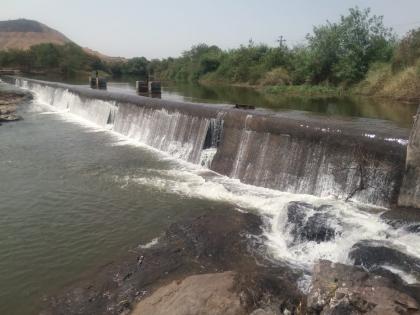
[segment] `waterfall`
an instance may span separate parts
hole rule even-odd
[[[224,123],[222,139],[211,165],[214,171],[240,180],[245,183],[274,189],[286,192],[311,195],[357,201],[380,206],[388,206],[396,202],[404,168],[405,146],[400,142],[390,142],[385,139],[371,138],[356,134],[355,129],[330,132],[326,129],[319,129],[308,130],[310,125],[304,125],[271,116],[258,116],[245,113],[230,113],[224,117]]]
[[[17,79],[15,84],[34,93],[38,101],[53,107],[60,111],[67,111],[99,126],[108,128],[131,139],[150,146],[186,161],[204,166],[209,166],[215,153],[217,144],[220,140],[221,128],[221,119],[217,118],[194,116],[176,111],[170,111],[164,108],[143,107],[136,104],[91,98],[75,92],[67,88],[40,83],[36,81],[23,79]]]
[[[120,105],[116,117],[114,127],[115,131],[137,141],[151,146],[157,149],[168,153],[175,157],[194,163],[199,163],[210,123],[210,119],[199,117],[195,117],[177,112],[170,112],[165,109],[157,109],[142,107],[131,104]]]
[[[85,98],[72,92],[67,89],[49,86],[33,82],[29,82],[25,80],[19,79],[15,82],[20,87],[28,89],[35,93],[37,101],[54,107],[60,111],[67,111],[99,126],[104,127],[108,125],[112,125],[115,115],[117,109],[115,101],[105,101],[94,99]]]

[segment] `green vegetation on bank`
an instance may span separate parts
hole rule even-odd
[[[251,40],[247,44],[235,49],[224,50],[214,45],[201,44],[194,46],[177,58],[156,59],[148,60],[142,57],[107,63],[88,53],[75,44],[58,45],[48,44],[37,45],[26,51],[12,50],[0,52],[0,68],[19,68],[26,72],[53,71],[66,75],[95,70],[100,70],[113,76],[145,77],[149,74],[158,79],[181,82],[199,82],[203,84],[222,84],[252,86],[268,94],[281,94],[310,96],[317,95],[326,95],[360,94],[411,99],[420,99],[420,29],[414,30],[399,41],[391,29],[385,26],[382,17],[372,14],[369,9],[362,10],[356,7],[351,9],[336,22],[327,22],[323,25],[315,26],[312,33],[307,35],[305,43],[294,47],[283,46],[271,47],[265,44],[257,44]]]
[[[353,91],[357,93],[363,94],[397,98],[406,99],[420,99],[420,29],[410,31],[399,43],[394,50],[390,63],[376,63],[371,66],[367,74],[363,80],[353,87]]]
[[[328,22],[324,25],[314,27],[313,33],[306,36],[306,44],[290,48],[284,46],[270,47],[264,44],[255,44],[251,39],[248,44],[235,49],[224,51],[217,47],[204,44],[194,46],[191,50],[184,52],[180,58],[170,58],[155,62],[151,62],[151,68],[163,78],[171,80],[235,83],[246,83],[252,85],[316,85],[349,86],[363,79],[373,63],[378,62],[387,62],[391,60],[396,42],[395,37],[390,29],[384,26],[382,17],[372,15],[368,9],[364,10],[356,8],[350,10],[348,16],[342,16],[339,22],[334,23]]]
[[[407,98],[420,98],[420,30],[414,30],[401,40],[398,40],[392,30],[384,25],[383,18],[372,14],[369,9],[362,10],[357,7],[349,10],[349,14],[341,17],[338,22],[328,22],[323,25],[314,27],[312,34],[307,35],[305,44],[289,48],[284,46],[270,47],[264,44],[255,44],[252,40],[236,49],[223,50],[216,46],[198,45],[183,53],[181,57],[153,60],[148,64],[148,69],[162,80],[189,82],[199,82],[205,84],[226,84],[254,86],[266,93],[309,96],[326,95],[360,94]]]
[[[86,53],[82,48],[75,44],[71,43],[67,43],[63,45],[57,45],[49,43],[34,45],[28,50],[20,50],[14,49],[12,50],[0,51],[0,67],[7,68],[16,68],[29,73],[34,72],[45,71],[59,73],[65,76],[75,75],[78,72],[86,72],[94,69],[103,70],[107,68],[103,62],[97,57]]]

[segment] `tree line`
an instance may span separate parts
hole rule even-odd
[[[337,22],[328,22],[323,25],[314,27],[313,32],[306,37],[306,43],[290,48],[283,45],[276,47],[270,47],[265,44],[255,44],[252,40],[236,49],[223,50],[216,46],[209,46],[205,44],[200,44],[185,52],[178,58],[168,58],[163,60],[151,61],[151,69],[163,79],[182,81],[201,81],[235,83],[243,83],[253,85],[292,85],[311,84],[350,85],[360,81],[365,77],[371,65],[378,62],[391,62],[398,43],[396,37],[390,28],[385,27],[381,16],[372,15],[369,9],[364,10],[353,8]]]
[[[94,69],[106,69],[107,67],[98,57],[88,54],[80,47],[73,43],[67,43],[63,45],[59,45],[48,43],[41,44],[32,46],[27,50],[11,49],[3,51],[0,51],[0,67],[7,68],[16,68],[28,73],[36,71],[44,71],[53,70],[62,74],[63,75],[72,75],[79,71],[90,71]]]
[[[378,64],[387,64],[394,73],[415,65],[420,70],[420,29],[414,30],[401,40],[398,40],[392,29],[384,25],[383,17],[374,15],[369,9],[361,9],[357,7],[349,10],[348,14],[342,17],[336,22],[328,22],[319,26],[315,26],[312,33],[307,35],[305,43],[294,47],[285,46],[271,47],[265,44],[257,44],[252,40],[236,49],[224,50],[214,45],[201,44],[193,46],[190,50],[183,52],[180,57],[148,60],[141,56],[121,62],[107,63],[94,56],[88,54],[75,44],[58,45],[44,44],[33,46],[28,51],[14,50],[0,52],[0,67],[17,66],[29,71],[33,69],[57,69],[65,75],[80,70],[102,70],[114,76],[130,75],[144,77],[150,74],[162,80],[189,82],[214,82],[230,84],[242,84],[268,86],[307,85],[321,85],[346,87],[354,85],[364,80],[371,69],[376,69]]]

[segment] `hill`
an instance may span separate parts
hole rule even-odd
[[[0,21],[0,50],[16,49],[21,50],[27,50],[32,46],[49,43],[51,44],[60,45],[68,44],[73,42],[63,34],[56,30],[51,28],[46,25],[34,20],[22,19],[15,20]],[[82,49],[89,55],[97,57],[103,61],[111,63],[116,62],[125,62],[126,60],[121,57],[111,57],[86,47]]]
[[[39,22],[25,19],[19,19],[17,20],[0,21],[0,50],[13,49],[18,49],[27,50],[32,46],[44,43],[51,43],[61,45],[72,42],[71,40],[61,33]]]
[[[109,63],[117,63],[121,62],[123,63],[127,61],[127,59],[123,57],[111,57],[103,54],[97,51],[91,49],[87,47],[83,47],[83,50],[88,54],[97,57],[103,61]]]

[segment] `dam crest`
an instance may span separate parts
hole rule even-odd
[[[390,130],[368,126],[361,121],[342,121],[316,116],[300,116],[293,113],[279,113],[257,110],[236,109],[232,106],[184,103],[148,98],[135,95],[93,90],[85,87],[5,76],[4,80],[34,93],[39,101],[54,107],[61,111],[67,111],[100,126],[169,154],[174,157],[205,167],[220,174],[237,179],[244,183],[292,193],[307,194],[323,197],[329,196],[385,207],[396,205],[404,175],[408,132],[396,127]]]

